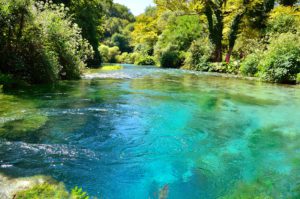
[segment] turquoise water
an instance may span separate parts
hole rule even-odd
[[[300,198],[300,87],[266,84],[258,82],[211,76],[195,72],[178,70],[165,70],[152,67],[138,67],[126,65],[123,70],[102,72],[86,75],[83,80],[63,82],[55,86],[37,86],[27,89],[0,92],[0,173],[14,177],[32,176],[40,174],[52,176],[56,180],[63,181],[69,189],[77,185],[81,187],[91,195],[106,199],[158,198],[160,190],[164,187],[168,189],[168,198],[174,199],[193,198],[260,198]]]

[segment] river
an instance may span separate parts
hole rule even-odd
[[[158,198],[159,190],[165,187],[170,199],[217,198],[233,198],[239,194],[251,197],[253,193],[262,198],[269,196],[275,198],[296,198],[300,196],[300,87],[270,84],[253,81],[213,76],[197,72],[151,67],[142,67],[125,65],[123,70],[109,71],[87,74],[79,81],[64,81],[56,85],[40,86],[0,92],[0,173],[13,177],[20,177],[38,175],[47,175],[65,183],[69,189],[77,185],[81,187],[91,195],[106,199],[138,199]]]

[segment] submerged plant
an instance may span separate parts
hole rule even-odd
[[[11,95],[0,94],[0,99],[2,102],[0,108],[0,137],[11,140],[19,140],[24,138],[28,138],[28,135],[30,135],[45,124],[48,118],[38,110],[36,108],[34,101],[25,100]]]

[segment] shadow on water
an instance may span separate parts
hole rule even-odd
[[[163,70],[152,67],[148,68],[144,67],[125,66],[123,70],[92,74],[79,81],[67,81],[51,86],[36,86],[0,93],[0,172],[13,177],[31,176],[39,174],[48,175],[59,181],[63,181],[69,188],[80,185],[92,195],[108,198],[194,198],[253,198],[253,192],[259,198],[297,198],[299,194],[300,170],[299,138],[300,134],[300,91],[298,87],[286,87],[242,80],[208,76],[200,73],[177,70]]]

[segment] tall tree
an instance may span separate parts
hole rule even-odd
[[[275,0],[237,0],[233,1],[227,0],[200,0],[196,1],[174,0],[155,0],[155,2],[159,8],[167,10],[176,11],[182,11],[181,14],[205,16],[208,29],[209,33],[209,37],[211,41],[215,48],[213,56],[215,62],[221,62],[222,60],[224,40],[224,30],[226,25],[224,21],[230,19],[231,23],[228,28],[229,29],[228,40],[228,52],[226,58],[226,62],[230,60],[231,53],[238,35],[240,25],[245,15],[249,10],[253,9],[257,9],[255,13],[259,13],[260,20],[264,21],[266,14],[272,10],[275,4]],[[228,7],[227,4],[231,4]]]
[[[215,47],[215,51],[213,57],[214,57],[214,61],[218,62],[222,62],[222,52],[223,54],[222,47],[223,34],[224,22],[223,23],[224,16],[223,9],[226,3],[226,0],[202,0],[196,1],[174,0],[155,0],[155,2],[159,8],[163,9],[167,9],[173,11],[183,11],[182,15],[183,14],[194,15],[205,15],[207,20],[208,27],[209,33],[209,37],[211,41]]]
[[[99,66],[101,62],[101,57],[98,49],[99,45],[100,37],[101,39],[102,31],[101,27],[104,22],[103,17],[107,14],[109,10],[113,5],[112,0],[53,0],[54,3],[62,3],[71,10],[69,11],[73,16],[75,21],[79,26],[82,30],[83,37],[87,39],[92,46],[95,53],[94,58],[89,60],[88,62],[90,66]],[[40,1],[48,2],[48,0],[42,0]]]

